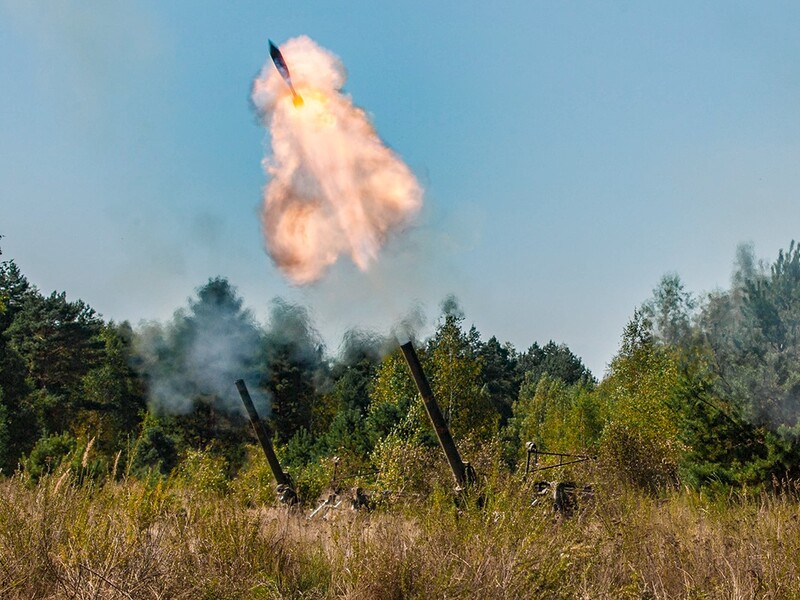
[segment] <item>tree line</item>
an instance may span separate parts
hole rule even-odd
[[[332,457],[365,480],[391,487],[424,486],[426,460],[436,455],[436,442],[398,346],[391,338],[356,329],[346,334],[336,355],[328,353],[305,307],[274,299],[266,323],[260,324],[225,277],[211,278],[169,322],[137,325],[106,321],[81,300],[70,301],[64,292],[46,295],[31,284],[13,260],[0,263],[0,467],[5,475],[22,470],[35,479],[67,460],[80,464],[81,477],[119,476],[121,471],[144,477],[167,477],[201,455],[213,458],[216,471],[230,480],[252,457],[253,435],[232,382],[244,378],[271,427],[282,463],[293,473],[312,472]],[[453,436],[466,455],[475,448],[490,452],[496,466],[507,471],[522,468],[527,440],[543,450],[596,454],[606,468],[631,484],[650,490],[682,484],[698,487],[765,486],[800,475],[800,249],[794,242],[770,264],[757,261],[751,246],[740,246],[730,287],[697,297],[685,290],[678,274],[666,274],[624,327],[618,351],[600,382],[567,346],[550,341],[520,350],[469,327],[455,300],[445,301],[433,336],[417,342],[420,357]]]

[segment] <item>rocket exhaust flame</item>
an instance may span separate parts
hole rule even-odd
[[[375,259],[388,236],[408,224],[422,205],[422,189],[410,169],[381,141],[364,111],[354,106],[349,96],[340,92],[346,78],[344,67],[339,59],[306,36],[290,39],[280,50],[271,44],[272,64],[267,63],[253,85],[251,100],[271,135],[272,155],[264,158],[263,167],[271,179],[264,190],[262,221],[268,251],[276,265],[293,283],[300,285],[316,281],[344,253],[364,272]],[[288,64],[293,68],[290,78]]]
[[[270,39],[269,42],[270,55],[277,69],[291,90],[293,97],[293,104],[297,107],[304,105],[302,97],[298,95],[292,83],[290,73],[286,62],[277,46],[276,47]]]

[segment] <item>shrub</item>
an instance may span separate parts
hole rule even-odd
[[[177,477],[189,488],[201,492],[208,492],[221,494],[227,491],[228,481],[225,475],[227,467],[225,458],[205,450],[188,450],[185,456],[178,466]]]
[[[39,439],[27,457],[23,459],[23,467],[32,481],[36,482],[45,474],[53,472],[58,466],[74,452],[77,446],[77,440],[67,433],[49,435]]]

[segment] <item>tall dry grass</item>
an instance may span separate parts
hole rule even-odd
[[[362,599],[441,598],[601,598],[783,599],[800,598],[800,506],[790,493],[710,499],[694,492],[674,491],[658,499],[627,489],[599,488],[594,499],[569,520],[556,517],[547,503],[529,507],[530,494],[519,481],[494,482],[486,489],[484,506],[456,510],[445,489],[439,488],[427,499],[366,514],[339,510],[309,521],[307,512],[255,505],[234,494],[193,488],[178,480],[146,483],[135,479],[78,486],[66,471],[46,476],[34,487],[20,476],[0,480],[0,599],[93,598],[339,598]]]

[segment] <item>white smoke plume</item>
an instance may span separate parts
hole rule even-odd
[[[304,35],[290,40],[280,47],[291,74],[292,82],[303,103],[298,106],[289,87],[271,61],[267,61],[252,87],[252,102],[271,136],[272,154],[264,159],[263,166],[270,179],[264,191],[262,222],[268,252],[278,267],[289,280],[299,285],[316,281],[343,254],[348,254],[361,271],[365,271],[375,259],[388,236],[408,223],[422,206],[422,189],[411,171],[396,154],[381,141],[365,112],[353,105],[351,98],[341,91],[346,79],[345,67],[338,58]]]

